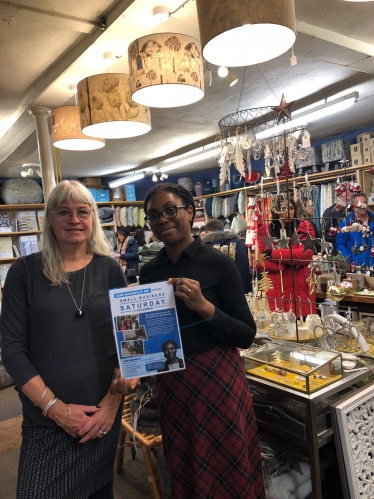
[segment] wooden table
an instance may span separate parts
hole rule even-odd
[[[346,294],[344,298],[338,303],[340,303],[345,306],[349,306],[353,303],[352,309],[356,309],[359,312],[367,312],[374,313],[374,296],[366,296],[362,295]],[[316,299],[318,303],[329,297],[325,294],[327,293],[316,292]]]

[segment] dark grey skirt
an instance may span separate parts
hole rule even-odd
[[[33,422],[28,415],[24,413],[22,427],[22,440],[19,464],[17,491],[17,499],[85,499],[114,479],[114,461],[117,448],[121,423],[122,407],[121,403],[112,428],[104,438],[91,440],[84,444],[79,444],[79,440],[73,438],[60,428],[44,427]]]

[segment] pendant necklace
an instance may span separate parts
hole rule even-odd
[[[79,319],[80,318],[82,318],[85,314],[82,310],[83,296],[84,292],[85,280],[86,270],[87,264],[84,269],[83,283],[82,288],[81,298],[80,307],[78,307],[73,295],[73,294],[67,281],[66,284],[73,300],[75,306],[77,310],[75,314],[75,317]]]

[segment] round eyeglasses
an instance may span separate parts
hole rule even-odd
[[[176,217],[178,212],[178,209],[186,208],[186,205],[181,205],[179,206],[170,206],[158,213],[152,213],[148,215],[144,216],[145,221],[150,225],[154,225],[154,224],[158,223],[159,220],[161,215],[166,219],[168,220],[172,219]]]
[[[71,219],[74,213],[75,213],[78,219],[82,221],[83,220],[87,220],[90,216],[92,211],[83,209],[78,210],[74,210],[74,211],[66,209],[61,209],[56,211],[52,210],[56,215],[58,221],[67,221]]]

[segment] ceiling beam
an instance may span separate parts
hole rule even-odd
[[[89,34],[97,24],[93,21],[81,19],[47,10],[6,1],[0,0],[0,15],[2,19],[6,19],[9,23],[14,18],[20,19],[51,27],[57,29]]]
[[[374,45],[357,40],[326,29],[311,25],[298,20],[297,23],[297,31],[328,42],[333,43],[358,52],[371,56],[374,56]]]
[[[91,35],[86,35],[83,40],[74,47],[66,54],[57,60],[55,64],[38,79],[27,91],[12,118],[8,131],[0,140],[0,163],[4,161],[27,137],[32,131],[27,130],[27,134],[25,138],[24,133],[19,133],[17,138],[10,131],[17,123],[24,114],[27,108],[34,103],[37,98],[65,72],[94,42],[100,38],[104,31],[98,27],[95,28]],[[108,15],[105,16],[106,22],[106,29],[118,19],[135,0],[121,0],[115,6]],[[16,126],[15,130],[23,129]],[[12,147],[8,147],[11,142]],[[35,123],[33,125],[35,130]]]

